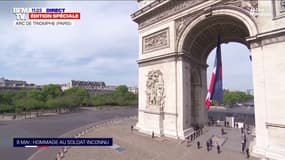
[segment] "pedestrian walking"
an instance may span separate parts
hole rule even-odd
[[[210,149],[210,142],[208,141],[206,142],[207,150],[208,152]]]
[[[221,145],[217,144],[217,152],[219,155],[220,151],[220,146]]]
[[[244,153],[245,147],[246,145],[244,140],[243,139],[241,144],[242,146],[242,153]]]
[[[200,149],[200,143],[201,142],[197,141],[197,148]]]
[[[189,135],[186,139],[187,145],[188,148],[190,145],[190,138]]]
[[[211,137],[209,141],[210,149],[212,149],[213,143],[212,139]]]
[[[221,134],[224,135],[224,128],[221,128]]]
[[[249,152],[249,148],[247,148],[246,151],[246,155],[247,159],[250,157]]]

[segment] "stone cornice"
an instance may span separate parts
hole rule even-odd
[[[270,127],[281,128],[285,128],[285,125],[284,124],[280,124],[268,122],[266,122],[266,127]]]
[[[152,57],[150,58],[146,58],[137,60],[137,63],[140,64],[153,61],[158,60],[170,58],[175,57],[177,54],[177,52],[172,52],[170,53],[161,55]]]
[[[174,61],[175,60],[186,60],[192,62],[192,63],[202,67],[205,68],[209,67],[208,66],[207,64],[203,64],[201,63],[197,60],[192,58],[192,57],[185,53],[177,52],[173,52],[171,53],[165,54],[148,58],[137,60],[137,62],[139,65],[140,66],[146,66],[150,65],[163,63],[168,60]]]
[[[281,28],[279,29],[278,29],[266,32],[261,33],[253,37],[250,37],[246,39],[250,44],[251,49],[252,48],[255,48],[270,44],[281,42],[285,42],[285,28]]]
[[[177,114],[175,113],[166,112],[160,111],[155,111],[147,110],[139,109],[139,112],[149,113],[150,114],[162,115],[165,114],[163,115],[168,115],[177,116]]]
[[[210,1],[204,0],[189,0],[185,1],[181,0],[157,0],[152,3],[137,11],[133,14],[131,16],[133,20],[139,24],[139,29],[142,29],[146,27],[154,24],[160,21],[168,18],[183,12],[187,10],[188,9],[193,8],[202,4],[203,3],[205,3],[205,5],[201,6],[200,11],[212,10],[216,7],[220,7],[222,8],[226,7],[233,6],[249,13],[251,7],[256,7],[257,5],[257,0],[251,1],[249,3],[236,0],[229,0],[231,1],[225,0]]]
[[[144,15],[157,8],[169,2],[171,0],[157,0],[153,2],[140,9],[132,14],[131,13],[131,17],[136,23],[136,20]]]
[[[143,16],[141,15],[136,18],[133,17],[133,20],[139,24],[139,29],[141,29],[148,26],[158,22],[162,20],[175,15],[190,8],[198,5],[204,2],[207,2],[207,0],[189,0],[185,1],[173,0],[168,0],[170,1],[165,1],[163,4],[155,8],[155,12],[154,9],[153,9],[147,13],[146,12]]]

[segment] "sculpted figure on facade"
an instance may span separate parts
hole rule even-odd
[[[159,110],[162,111],[164,106],[164,100],[165,96],[164,89],[164,84],[163,75],[161,71],[159,70],[152,70],[154,71],[150,71],[147,76],[146,87],[146,94],[147,100],[146,98],[147,109],[155,110]]]

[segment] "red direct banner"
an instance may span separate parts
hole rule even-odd
[[[80,18],[80,13],[78,12],[71,12],[59,13],[55,12],[53,13],[29,13],[29,19],[36,20],[60,20],[58,19],[63,20],[79,20]]]

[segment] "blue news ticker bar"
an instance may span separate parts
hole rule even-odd
[[[113,139],[111,138],[14,138],[13,141],[13,146],[16,147],[35,146],[112,146],[113,144]]]

